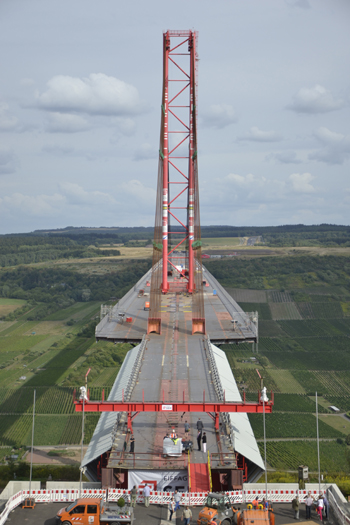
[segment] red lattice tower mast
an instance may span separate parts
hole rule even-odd
[[[195,106],[194,102],[195,86],[196,34],[191,31],[167,31],[164,35],[164,64],[165,70],[164,95],[163,160],[163,204],[162,237],[163,244],[162,253],[163,262],[162,283],[162,290],[164,294],[169,290],[168,271],[170,265],[177,271],[171,259],[171,254],[187,240],[188,250],[188,280],[187,289],[191,294],[194,289],[194,265],[192,244],[194,240],[194,145],[195,133],[194,129],[195,115]],[[172,250],[168,250],[169,228],[169,219],[170,215],[175,221],[181,231],[173,231],[174,234],[183,234],[183,238]],[[179,218],[184,206],[178,206],[179,199],[186,191],[188,196],[188,225]],[[173,197],[169,199],[169,186],[172,190],[177,185],[178,189]],[[186,54],[189,58],[186,71],[182,59]],[[187,164],[187,169],[183,169],[183,159]],[[185,145],[187,151],[183,152]],[[175,40],[175,45],[170,44]],[[180,179],[175,175],[180,175]]]
[[[197,33],[193,31],[166,31],[163,36],[163,87],[157,199],[154,246],[150,317],[148,331],[160,332],[160,319],[159,292],[166,294],[171,288],[170,274],[180,274],[186,285],[187,292],[197,296],[192,310],[197,330],[204,333],[204,309],[201,305],[202,285],[202,275],[198,183],[196,115],[196,47]],[[174,253],[179,250],[186,253],[184,264],[181,269],[173,262],[180,257]],[[175,225],[170,227],[170,221]]]

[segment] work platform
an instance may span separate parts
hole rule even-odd
[[[257,342],[258,334],[258,312],[245,313],[235,301],[209,272],[203,267],[203,291],[206,326],[206,332],[209,336],[212,343],[218,345],[230,343],[251,342]],[[96,328],[95,336],[97,340],[103,339],[115,342],[128,342],[136,344],[140,342],[147,331],[147,323],[150,312],[145,309],[145,304],[150,302],[151,269],[103,318]],[[174,311],[177,296],[178,298],[179,331],[187,335],[192,335],[192,296],[184,292],[173,291],[163,295],[161,299],[161,310],[163,315]],[[162,335],[170,328],[165,317],[162,321]],[[168,281],[175,286],[181,283],[173,277]]]

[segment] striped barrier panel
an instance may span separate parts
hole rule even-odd
[[[51,492],[51,501],[54,502],[65,502],[72,501],[71,491],[68,489],[52,489]]]
[[[130,502],[130,491],[129,491],[125,489],[113,489],[109,488],[108,491],[108,496],[107,494],[108,501],[118,501],[119,498],[122,497],[128,502]],[[144,501],[143,497],[139,495],[138,495],[137,500],[138,504]]]
[[[0,525],[4,525],[6,522],[8,518],[9,513],[15,508],[19,505],[20,505],[23,499],[22,490],[11,497],[7,502],[3,511],[0,516]]]
[[[35,502],[43,502],[48,503],[46,502],[51,502],[51,491],[49,490],[33,490],[31,491],[27,490],[23,490],[25,491],[22,491],[22,500],[29,497],[35,499]]]
[[[31,491],[30,496],[34,498],[36,502],[58,502],[67,503],[79,498],[86,498],[95,497],[110,501],[117,501],[121,496],[130,503],[130,491],[123,489],[108,489],[108,493],[105,489],[85,489],[81,492],[77,489],[52,489],[50,490],[35,490]],[[298,493],[301,503],[307,497],[309,490],[297,490],[293,489],[272,489],[267,492],[267,500],[276,503],[290,503]],[[257,497],[260,502],[265,495],[265,490],[247,490],[243,491],[237,490],[224,493],[231,498],[232,503],[250,503]],[[8,500],[3,511],[0,515],[0,525],[4,525],[10,512],[20,504],[27,497],[29,497],[29,491],[20,491]],[[207,496],[207,492],[199,493],[182,493],[180,505],[202,506]],[[350,517],[345,514],[340,504],[330,491],[328,491],[331,506],[333,511],[339,516],[340,520],[343,525],[350,525]],[[174,492],[152,491],[150,495],[150,503],[153,504],[167,505],[173,496]],[[144,498],[140,493],[137,498],[137,502],[143,504]],[[311,494],[314,498],[320,493],[316,490],[311,490]]]

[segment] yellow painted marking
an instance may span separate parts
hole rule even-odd
[[[164,365],[164,361],[165,355],[163,355],[162,360],[162,367]]]
[[[188,355],[186,356],[187,360],[187,367],[189,367],[189,356]]]

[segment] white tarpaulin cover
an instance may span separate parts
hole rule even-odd
[[[172,439],[170,438],[164,438],[163,441],[163,453],[164,455],[173,456],[178,456],[178,457],[182,456],[182,448],[183,450],[182,442],[181,438]]]
[[[186,492],[188,489],[188,474],[187,470],[171,471],[162,471],[138,470],[130,471],[129,469],[128,476],[128,490],[131,490],[135,484],[141,492],[146,484],[151,486],[151,490],[160,491],[173,491],[176,489],[182,492]]]

